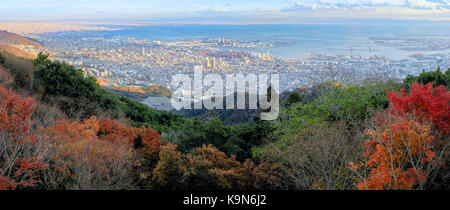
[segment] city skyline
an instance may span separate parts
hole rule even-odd
[[[203,0],[184,1],[180,0],[154,0],[150,1],[136,0],[127,1],[119,0],[106,1],[102,0],[93,1],[79,0],[58,1],[54,0],[43,0],[38,2],[27,0],[20,0],[12,2],[5,2],[0,5],[0,22],[30,21],[135,21],[168,23],[172,22],[185,23],[299,23],[326,18],[349,18],[404,19],[450,20],[450,0],[333,0],[329,1],[319,0],[261,0],[256,2],[251,0],[221,0],[213,0],[209,1]]]

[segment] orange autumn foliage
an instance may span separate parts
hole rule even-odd
[[[408,190],[417,188],[424,183],[427,176],[426,166],[433,160],[435,154],[432,150],[432,145],[433,137],[430,132],[431,126],[409,119],[402,117],[392,117],[384,124],[374,129],[370,129],[366,132],[368,139],[364,147],[365,151],[364,155],[367,159],[367,162],[357,165],[351,161],[349,169],[356,170],[361,166],[365,166],[371,170],[368,178],[360,180],[357,188],[361,190],[367,189],[374,190],[397,189]]]
[[[70,122],[64,119],[57,122],[55,126],[44,129],[55,139],[71,142],[75,142],[86,139],[96,139],[107,142],[113,142],[125,144],[132,146],[134,149],[141,150],[148,156],[154,156],[158,154],[161,139],[159,133],[153,129],[144,127],[140,128],[130,127],[126,126],[108,118],[98,118],[94,116],[81,122]]]
[[[142,161],[150,159],[151,162],[158,157],[160,144],[160,137],[157,131],[150,128],[141,128],[129,127],[108,118],[100,118],[93,116],[80,122],[70,122],[66,120],[60,120],[53,127],[43,128],[43,133],[45,133],[48,141],[53,142],[55,150],[55,154],[53,157],[57,170],[61,175],[52,176],[55,190],[62,188],[56,183],[73,183],[68,189],[131,189],[135,187],[134,178],[139,174],[135,170],[136,167],[140,166]],[[63,186],[63,190],[68,188]]]
[[[438,148],[435,148],[440,137],[445,136],[450,132],[450,93],[444,86],[440,86],[434,89],[431,83],[424,85],[419,85],[415,83],[411,86],[411,91],[408,96],[403,88],[400,94],[394,90],[387,94],[389,101],[389,107],[384,114],[379,113],[376,117],[376,125],[374,129],[368,129],[366,132],[368,139],[365,144],[364,148],[367,161],[359,164],[349,162],[349,168],[354,171],[358,171],[361,168],[369,169],[370,173],[367,178],[362,177],[358,185],[358,189],[382,190],[387,189],[400,189],[404,190],[417,189],[422,189],[433,167],[438,165],[436,152]]]
[[[29,98],[24,99],[20,96],[12,91],[0,86],[0,129],[3,131],[8,132],[9,135],[17,140],[22,139],[33,138],[29,135],[23,135],[26,134],[30,134],[31,122],[30,116],[33,111],[35,107],[33,99]]]
[[[36,136],[32,132],[32,122],[30,117],[35,107],[33,99],[29,98],[24,99],[16,93],[5,88],[0,85],[0,169],[0,190],[34,187],[41,182],[37,174],[48,166],[43,162],[44,150],[37,140]]]
[[[190,166],[196,166],[190,168],[204,168],[212,174],[217,178],[217,184],[222,188],[227,189],[240,188],[248,182],[244,182],[247,174],[242,173],[242,167],[240,162],[236,160],[234,156],[228,157],[227,155],[211,145],[204,145],[201,147],[195,148],[192,154],[188,154],[187,157]]]
[[[118,190],[129,189],[133,187],[131,174],[133,167],[136,163],[133,150],[130,146],[115,142],[107,142],[96,139],[85,139],[75,142],[68,142],[59,145],[53,158],[53,169],[50,181],[47,185],[54,184],[48,188],[53,189],[82,190]]]

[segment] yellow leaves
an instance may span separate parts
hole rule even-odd
[[[373,138],[376,134],[375,130],[371,129],[369,129],[366,131],[366,135],[367,135]],[[373,140],[372,138],[371,140]]]

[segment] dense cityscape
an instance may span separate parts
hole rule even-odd
[[[362,82],[365,78],[396,79],[401,79],[410,74],[418,74],[424,69],[434,69],[438,66],[444,69],[450,66],[450,53],[422,54],[412,54],[407,58],[399,60],[392,60],[386,57],[375,55],[362,55],[351,50],[345,55],[313,54],[307,57],[293,58],[276,57],[270,54],[270,47],[266,53],[246,52],[245,49],[250,48],[266,49],[267,46],[290,43],[270,43],[248,40],[240,41],[229,38],[214,38],[185,41],[169,42],[138,40],[131,38],[82,37],[72,33],[57,33],[38,36],[39,40],[43,43],[53,59],[64,61],[83,69],[87,74],[109,81],[115,85],[126,86],[134,85],[141,86],[153,84],[169,87],[172,75],[179,73],[187,73],[192,72],[196,66],[202,66],[204,71],[219,73],[280,73],[280,85],[281,91],[294,89],[303,86],[310,86],[318,82],[332,79],[344,82]],[[412,46],[410,42],[401,42],[395,39],[396,47],[422,48],[423,44],[432,50],[438,50],[430,45],[438,41],[429,38],[418,42],[416,47]],[[393,46],[393,40],[377,38],[376,44]],[[440,44],[435,46],[446,50],[450,45],[450,40],[439,39]],[[235,50],[225,50],[226,47],[233,47]]]

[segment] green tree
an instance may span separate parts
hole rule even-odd
[[[101,93],[96,89],[100,86],[96,83],[96,79],[92,77],[85,78],[82,70],[76,69],[71,65],[57,61],[53,62],[49,60],[47,55],[40,53],[37,58],[33,62],[35,66],[35,70],[33,74],[34,80],[33,88],[38,88],[41,86],[44,88],[45,94],[54,95],[62,95],[70,97],[85,97],[93,99],[98,99]]]
[[[0,54],[0,65],[4,65],[5,63],[5,59],[1,53]]]
[[[404,80],[403,83],[403,87],[408,90],[409,90],[413,83],[416,82],[420,84],[424,84],[433,83],[433,87],[436,87],[442,85],[447,86],[448,89],[450,86],[450,69],[447,69],[446,73],[441,72],[441,70],[439,66],[435,71],[431,71],[425,72],[425,70],[423,70],[421,74],[417,76],[408,75]]]
[[[217,118],[212,118],[205,122],[197,118],[192,119],[186,119],[183,124],[173,126],[166,132],[162,134],[163,141],[179,145],[179,150],[183,152],[189,152],[193,149],[205,145],[213,145],[228,155],[235,155],[240,162],[251,157],[251,152],[252,148],[261,145],[263,141],[273,130],[271,122],[261,121],[250,123],[245,123],[230,125],[225,125]]]
[[[302,101],[302,99],[299,93],[295,91],[293,91],[289,96],[286,102],[286,106],[290,106],[292,104],[298,103]]]

